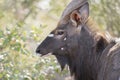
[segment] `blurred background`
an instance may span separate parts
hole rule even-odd
[[[60,67],[57,62],[54,56],[48,56],[40,57],[34,53],[36,48],[44,39],[56,26],[61,14],[65,7],[71,0],[0,0],[0,80],[64,80],[63,78],[68,76],[69,74],[68,69],[66,66],[65,70],[61,72]],[[89,0],[90,6],[90,15],[99,26],[101,30],[109,31],[111,35],[119,37],[120,35],[120,0]]]

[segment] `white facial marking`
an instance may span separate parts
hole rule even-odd
[[[68,39],[65,37],[64,40],[65,41]]]
[[[54,34],[49,34],[48,37],[54,37]]]
[[[62,52],[64,49],[65,48],[61,48]]]

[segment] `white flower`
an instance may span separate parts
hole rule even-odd
[[[16,40],[16,42],[21,42],[18,40]]]
[[[8,31],[7,30],[7,34],[10,34],[12,32]]]
[[[4,55],[0,55],[0,59],[4,59]]]
[[[13,37],[12,40],[13,41],[16,39]]]
[[[2,44],[3,43],[0,43],[0,47]]]

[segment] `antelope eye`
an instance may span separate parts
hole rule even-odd
[[[62,35],[66,32],[63,30],[57,30],[56,33],[56,35]]]

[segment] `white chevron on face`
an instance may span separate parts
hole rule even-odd
[[[49,34],[48,37],[54,37],[54,34]]]

